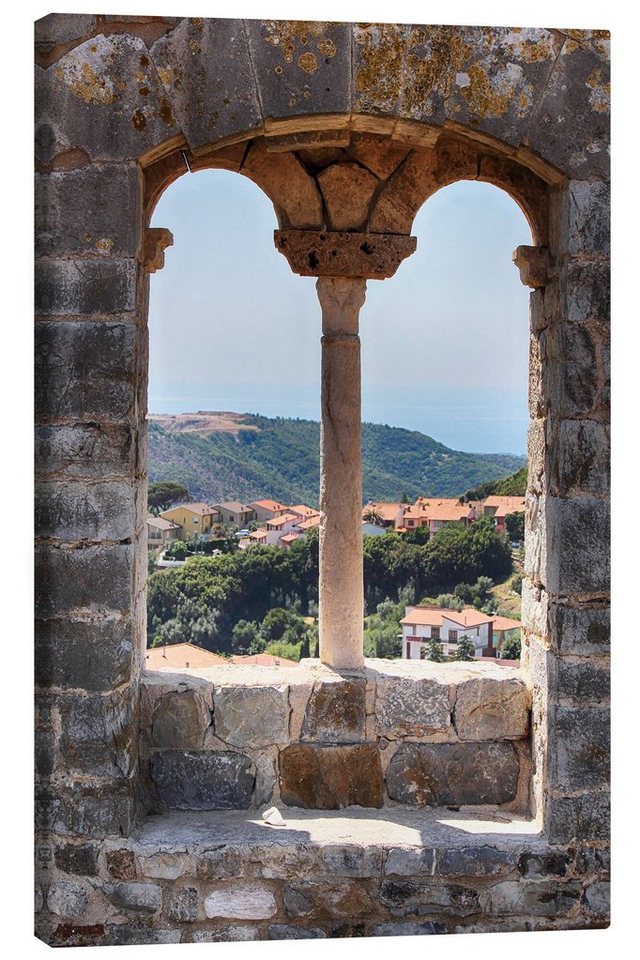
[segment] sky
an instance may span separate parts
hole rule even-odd
[[[413,234],[419,239],[416,253],[402,263],[393,279],[368,282],[366,302],[360,313],[363,420],[421,431],[452,448],[472,452],[523,454],[526,450],[528,341],[528,294],[510,257],[516,246],[531,243],[530,229],[519,207],[506,193],[488,184],[462,181],[441,190],[424,204],[414,222]],[[320,309],[312,279],[295,276],[272,242],[277,223],[271,202],[256,185],[241,175],[219,170],[185,174],[165,191],[154,212],[152,226],[168,227],[174,235],[174,245],[165,251],[165,268],[151,276],[149,412],[156,413],[220,410],[320,419]]]

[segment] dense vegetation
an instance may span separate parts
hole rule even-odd
[[[210,557],[192,557],[183,568],[152,572],[148,585],[148,645],[188,641],[220,653],[257,652],[256,643],[269,650],[269,643],[284,643],[290,652],[279,651],[283,656],[292,655],[296,646],[306,652],[305,644],[314,644],[313,634],[303,624],[302,617],[316,615],[318,596],[318,530],[312,530],[288,549],[260,546]],[[397,625],[406,604],[472,583],[469,598],[481,600],[486,582],[479,578],[504,579],[511,571],[511,554],[506,538],[496,533],[492,520],[482,518],[467,528],[454,524],[446,526],[430,540],[425,530],[403,535],[394,532],[364,538],[365,614],[365,651],[382,656],[397,656]]]
[[[245,428],[237,431],[189,432],[172,431],[151,420],[149,426],[149,451],[148,464],[150,481],[175,481],[187,487],[192,497],[214,503],[228,499],[250,502],[258,497],[272,498],[291,503],[304,502],[317,507],[319,484],[319,424],[313,421],[283,418],[272,419],[246,414],[240,420]],[[454,451],[421,433],[377,424],[363,424],[363,495],[365,500],[397,500],[404,496],[413,501],[418,496],[457,496],[466,488],[499,478],[521,466],[525,458],[508,455],[482,455]]]
[[[501,479],[488,481],[483,483],[476,487],[468,490],[464,495],[464,500],[483,500],[492,495],[507,496],[524,496],[526,492],[528,476],[527,467],[526,465],[514,473]]]

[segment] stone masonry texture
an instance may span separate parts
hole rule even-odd
[[[36,536],[36,928],[41,940],[63,946],[401,935],[603,927],[609,923],[609,308],[609,35],[605,30],[367,24],[173,17],[51,14],[36,23],[36,226],[35,318],[37,531]],[[360,281],[389,276],[415,247],[414,215],[436,191],[462,178],[502,187],[520,205],[531,227],[530,261],[544,265],[531,298],[529,464],[521,669],[369,661],[353,674],[305,665],[265,680],[224,668],[207,678],[144,675],[146,420],[149,220],[157,198],[187,168],[229,170],[252,179],[273,203],[279,229],[274,240],[300,274]],[[288,800],[285,829],[264,826],[259,809]],[[470,833],[439,821],[476,818]],[[433,802],[461,808],[438,818]]]

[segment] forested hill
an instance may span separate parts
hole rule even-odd
[[[319,486],[319,424],[313,421],[283,418],[272,419],[252,414],[218,413],[149,416],[149,481],[171,480],[184,483],[192,498],[212,503],[230,499],[249,502],[257,498],[272,498],[287,503],[306,503],[317,507]],[[525,458],[511,455],[473,454],[451,450],[422,433],[378,424],[363,424],[363,496],[365,500],[396,500],[405,495],[412,501],[419,495],[451,497],[491,480],[507,476],[523,466]]]

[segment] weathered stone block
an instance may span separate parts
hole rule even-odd
[[[105,853],[107,869],[112,878],[123,881],[135,880],[137,875],[135,856],[132,850],[128,849],[121,849],[119,850],[110,850]]]
[[[223,846],[215,850],[208,851],[197,859],[197,875],[199,879],[212,880],[235,878],[241,878],[245,872],[246,864],[242,851],[232,847]]]
[[[169,903],[167,914],[170,919],[178,923],[187,922],[192,922],[198,919],[199,905],[199,897],[198,890],[193,887],[187,887],[174,893]]]
[[[68,696],[60,698],[58,707],[62,732],[59,741],[60,761],[69,775],[86,775],[122,778],[128,776],[133,770],[137,759],[135,718],[133,707],[134,691],[129,687],[115,693],[99,696],[77,697]]]
[[[249,20],[245,24],[265,118],[293,117],[299,115],[349,113],[351,104],[351,28],[349,24],[293,21]]]
[[[95,844],[85,843],[67,843],[56,846],[55,851],[55,864],[61,872],[88,876],[97,876],[98,870],[98,848]]]
[[[432,875],[442,877],[489,877],[500,876],[513,870],[515,859],[513,851],[501,850],[485,844],[476,846],[442,849],[435,850],[435,860]]]
[[[478,677],[460,684],[456,687],[456,698],[453,717],[456,730],[460,739],[466,741],[521,739],[527,735],[529,726],[528,719],[531,698],[529,690],[523,681],[517,678],[494,679],[487,677]]]
[[[300,740],[330,743],[341,743],[359,741],[365,739],[365,681],[359,679],[334,681],[320,680],[315,684],[307,705]]]
[[[204,930],[196,931],[193,935],[194,942],[201,942],[205,943],[214,942],[233,942],[252,941],[260,939],[260,932],[258,926],[238,925],[228,925],[209,930]]]
[[[119,686],[130,678],[132,666],[132,625],[128,616],[116,619],[100,620],[45,620],[36,622],[36,648],[35,657],[36,685],[43,687],[79,688],[89,691],[106,691]]]
[[[180,129],[144,41],[130,33],[98,35],[74,48],[46,70],[38,70],[36,115],[39,123],[40,140],[44,135],[40,128],[48,128],[51,144],[48,149],[39,151],[37,158],[46,163],[51,157],[71,148],[81,148],[93,160],[135,160],[147,151],[180,134]]]
[[[75,882],[64,880],[59,880],[50,884],[47,893],[47,906],[50,911],[58,916],[71,919],[80,919],[86,910],[88,905],[88,895],[83,886]]]
[[[34,25],[35,41],[38,48],[45,48],[60,44],[65,44],[74,40],[83,39],[88,36],[95,30],[97,23],[97,18],[93,16],[77,14],[65,14],[51,13],[37,20]]]
[[[571,912],[578,904],[580,896],[580,884],[573,882],[529,882],[524,881],[505,881],[491,887],[488,892],[488,908],[491,913],[499,915],[518,914],[552,917],[561,916]]]
[[[136,453],[135,432],[130,425],[97,425],[48,425],[36,427],[35,442],[35,453],[36,475],[42,478],[57,474],[66,478],[84,478],[103,479],[113,476],[132,477],[136,464]]]
[[[546,586],[549,592],[565,595],[576,593],[600,593],[608,591],[610,583],[610,506],[608,501],[589,498],[577,499],[565,499],[546,497],[545,509],[548,540],[546,554]]]
[[[547,801],[547,836],[550,843],[566,843],[578,840],[605,840],[609,838],[610,798],[608,790],[599,792],[590,792],[574,797],[549,797]]]
[[[411,806],[504,803],[515,798],[517,786],[519,763],[514,747],[509,743],[486,743],[430,744],[408,743],[399,748],[390,762],[386,775],[387,791],[391,799]]]
[[[573,700],[577,706],[586,701],[601,704],[610,698],[610,669],[608,660],[604,662],[573,662],[562,659],[557,659],[557,673],[555,695],[560,698]]]
[[[152,915],[158,912],[162,906],[162,888],[156,884],[127,882],[108,884],[103,885],[103,891],[108,900],[119,909],[147,915]]]
[[[196,690],[188,690],[168,693],[160,699],[154,712],[149,745],[159,748],[196,750],[202,747],[206,730],[211,725],[211,712],[204,698]]]
[[[205,914],[208,919],[226,918],[256,920],[269,919],[277,914],[277,904],[272,891],[269,887],[259,884],[244,884],[231,887],[227,886],[213,890],[206,897],[204,901]]]
[[[542,880],[550,876],[565,877],[569,871],[573,862],[573,858],[570,852],[552,850],[547,852],[535,853],[526,852],[521,854],[518,860],[518,872],[526,879]]]
[[[142,190],[137,164],[120,164],[116,166],[93,166],[67,172],[57,172],[36,177],[35,194],[36,257],[77,257],[88,256],[124,258],[136,256],[140,241],[141,220],[140,203]]]
[[[560,496],[570,496],[584,493],[599,496],[608,496],[610,489],[610,430],[608,424],[590,420],[565,420],[560,425],[557,443],[556,469],[552,475],[551,493]]]
[[[610,913],[610,883],[607,881],[600,881],[586,888],[584,896],[585,905],[588,911],[601,916],[608,917]]]
[[[159,852],[139,859],[140,870],[144,878],[174,880],[186,873],[192,872],[194,865],[192,858],[185,854],[170,852]]]
[[[609,848],[605,848],[589,846],[584,846],[579,849],[576,855],[575,862],[575,870],[577,874],[582,875],[605,874],[609,875],[611,864],[611,856]]]
[[[250,806],[255,779],[250,759],[242,754],[205,751],[200,752],[162,751],[151,756],[150,761],[151,776],[161,803],[165,806],[176,809],[208,810],[215,809],[245,809]]]
[[[372,936],[414,936],[444,934],[449,932],[447,928],[444,924],[432,921],[427,921],[422,923],[416,922],[387,922],[379,924],[373,927],[371,931]]]
[[[131,605],[131,578],[134,547],[128,543],[109,546],[95,546],[79,548],[40,546],[36,548],[36,616],[44,617],[81,610],[99,614],[118,611],[125,612]]]
[[[365,226],[366,221],[374,193],[379,183],[378,178],[361,166],[342,162],[330,165],[319,174],[317,179],[327,208],[330,228],[336,230],[347,230]]]
[[[414,848],[398,848],[389,850],[386,860],[384,869],[385,875],[398,876],[417,876],[424,874],[431,876],[435,867],[436,859],[436,851],[429,847],[418,847]]]
[[[573,38],[567,38],[546,85],[533,122],[529,124],[524,142],[545,159],[573,178],[609,177],[609,39],[606,35],[592,43],[583,43]],[[559,116],[565,117],[565,121],[559,128],[558,121]]]
[[[568,228],[567,249],[571,255],[608,254],[610,250],[610,187],[607,181],[574,181],[568,183]]]
[[[289,711],[286,685],[257,687],[251,686],[216,687],[214,691],[214,727],[216,736],[225,742],[236,747],[251,747],[255,748],[288,741],[288,727]]]
[[[107,946],[144,945],[178,943],[182,940],[180,930],[164,929],[136,924],[119,923],[108,925],[106,935],[100,939],[99,944]]]
[[[67,541],[87,540],[91,541],[112,540],[122,540],[134,537],[137,523],[134,485],[119,481],[95,482],[73,481],[65,480],[35,484],[35,528],[36,536]]]
[[[260,130],[262,126],[262,116],[243,21],[228,19],[184,18],[173,31],[152,45],[151,55],[171,106],[190,147],[196,151],[215,141]]]
[[[110,835],[128,835],[133,822],[134,808],[131,782],[111,780],[106,784],[93,785],[77,782],[71,786],[66,784],[57,784],[55,791],[48,788],[39,788],[36,792],[35,814],[36,831],[44,834],[51,833],[74,837],[87,836],[97,839]]]
[[[438,733],[447,734],[451,728],[449,693],[447,685],[425,677],[409,678],[390,677],[377,679],[375,710],[378,736],[398,738],[408,736],[423,737]]]
[[[135,259],[100,258],[96,259],[56,260],[39,260],[36,267],[35,310],[40,316],[55,315],[89,316],[125,313],[134,311],[138,267]]]
[[[134,398],[133,382],[136,360],[136,329],[130,324],[112,323],[68,322],[62,323],[42,322],[36,325],[36,384],[35,405],[37,417],[42,420],[69,418],[84,420],[122,421],[130,415]]]
[[[307,926],[286,924],[271,924],[268,928],[268,940],[275,940],[315,939],[326,937],[326,933],[321,929]]]
[[[408,25],[370,23],[352,24],[353,40],[353,107],[358,113],[383,114],[398,114],[404,73],[405,50],[412,32],[412,27]],[[433,116],[435,123],[439,117]]]
[[[601,786],[608,781],[610,774],[610,744],[609,713],[608,709],[590,708],[556,707],[552,710],[549,747],[550,755],[550,778],[554,789],[573,791]]]
[[[392,916],[408,916],[414,914],[421,915],[445,912],[460,916],[467,916],[479,911],[478,893],[473,889],[454,884],[443,884],[428,880],[396,880],[384,879],[380,887],[380,899],[383,905],[387,906]]]
[[[280,788],[283,802],[289,805],[317,809],[337,809],[355,804],[366,807],[381,807],[383,802],[382,773],[379,754],[375,745],[363,744],[352,746],[331,746],[321,747],[296,744],[284,749],[280,755]]]
[[[323,881],[290,882],[286,885],[284,895],[285,912],[288,917],[295,918],[307,917],[312,918],[334,917],[339,918],[353,918],[371,913],[374,909],[374,903],[365,886],[354,881],[332,882],[324,880]]]
[[[522,584],[521,607],[522,622],[526,629],[545,639],[549,632],[549,603],[547,593],[537,584],[533,583],[529,577],[525,577]]]
[[[323,846],[320,855],[320,860],[328,875],[335,877],[368,877],[377,875],[381,872],[382,852],[379,848],[348,844],[333,847]]]
[[[256,141],[251,147],[243,163],[242,172],[256,182],[272,201],[278,214],[279,225],[284,228],[293,228],[300,230],[321,229],[323,224],[322,200],[315,181],[306,170],[294,153],[273,154],[267,151],[262,141]]]
[[[553,637],[559,651],[563,653],[585,655],[608,653],[610,648],[610,612],[609,605],[604,603],[575,605],[552,602],[549,607],[549,619]]]

